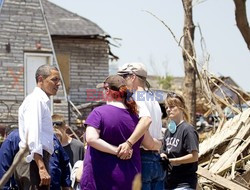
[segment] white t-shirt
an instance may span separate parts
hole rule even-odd
[[[31,162],[33,159],[34,153],[37,153],[43,156],[43,150],[45,150],[51,154],[52,154],[54,150],[53,143],[53,131],[51,114],[50,109],[50,100],[46,93],[37,86],[32,93],[26,97],[22,104],[19,108],[18,118],[19,126],[19,132],[21,140],[19,144],[19,148],[25,148],[27,142],[31,154],[26,157],[26,162]],[[28,140],[28,142],[25,141]]]
[[[149,132],[152,137],[160,140],[161,138],[162,140],[162,135],[161,131],[162,127],[162,119],[161,121],[162,114],[161,109],[159,104],[156,100],[154,95],[152,93],[145,91],[136,91],[133,95],[133,97],[136,102],[138,106],[139,114],[139,118],[144,117],[151,117],[152,122],[149,128]]]

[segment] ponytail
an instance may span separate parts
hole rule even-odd
[[[125,86],[121,86],[123,87],[120,87],[119,91],[122,99],[124,100],[124,103],[130,112],[137,115],[138,114],[137,105],[135,101],[134,100],[131,95],[133,94],[131,93],[129,93],[127,87]]]

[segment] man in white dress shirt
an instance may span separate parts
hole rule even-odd
[[[16,180],[20,189],[49,189],[51,177],[48,171],[49,161],[50,155],[54,152],[53,141],[53,131],[51,114],[50,107],[50,96],[56,95],[61,82],[59,72],[57,68],[53,66],[47,64],[41,66],[37,69],[35,77],[37,85],[32,93],[27,96],[19,108],[19,132],[21,140],[19,144],[19,148],[24,148],[28,144],[29,152],[19,164],[16,169]]]

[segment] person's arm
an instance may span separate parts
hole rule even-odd
[[[81,177],[83,173],[83,162],[85,161],[82,161],[82,163],[78,169],[77,168],[76,175],[76,181],[79,182],[80,182]]]
[[[86,133],[86,141],[88,144],[90,146],[100,151],[111,154],[116,155],[117,155],[117,147],[112,145],[100,138],[99,134],[100,132],[101,131],[91,126],[87,126]]]
[[[26,107],[24,111],[23,112],[23,117],[22,126],[21,130],[19,127],[19,133],[21,140],[19,144],[20,148],[24,148],[28,145],[29,150],[30,154],[26,157],[26,160],[29,164],[34,158],[34,154],[43,155],[43,146],[41,142],[42,121],[43,116],[42,113],[44,112],[43,103],[42,103],[38,100],[32,100]]]
[[[147,149],[151,150],[155,150],[159,151],[162,145],[162,142],[161,141],[151,137],[150,133],[148,132],[150,131],[146,131],[146,134],[145,132],[144,137],[142,143],[143,147],[145,147]]]
[[[169,161],[173,166],[177,166],[177,165],[190,163],[197,162],[198,160],[198,151],[192,151],[191,153],[181,157],[175,158],[170,158]]]
[[[47,170],[46,169],[44,162],[41,155],[36,153],[34,153],[34,159],[38,167],[40,179],[41,181],[40,180],[40,185],[38,186],[46,185],[50,185],[51,178]]]
[[[129,155],[132,147],[145,133],[148,129],[152,121],[150,116],[149,118],[148,116],[146,117],[141,117],[141,118],[138,123],[135,129],[132,134],[128,139],[127,141],[119,145],[118,150],[119,151],[117,156],[122,159],[126,159]]]
[[[13,154],[13,152],[12,148],[13,148],[11,140],[8,139],[8,136],[3,143],[0,149],[0,161],[1,159],[0,168],[0,180],[8,170],[10,167],[12,163],[15,156],[15,154]],[[11,183],[11,180],[8,180],[4,187],[9,187]],[[17,143],[17,145],[17,151],[19,148]]]

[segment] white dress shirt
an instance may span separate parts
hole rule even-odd
[[[50,99],[43,90],[36,86],[32,93],[27,96],[19,108],[19,132],[21,140],[19,144],[19,148],[25,148],[26,144],[28,145],[30,154],[26,157],[26,161],[30,163],[33,159],[35,152],[43,156],[43,150],[45,150],[51,154],[52,154],[54,150],[53,143],[53,130],[51,114],[50,107]]]

